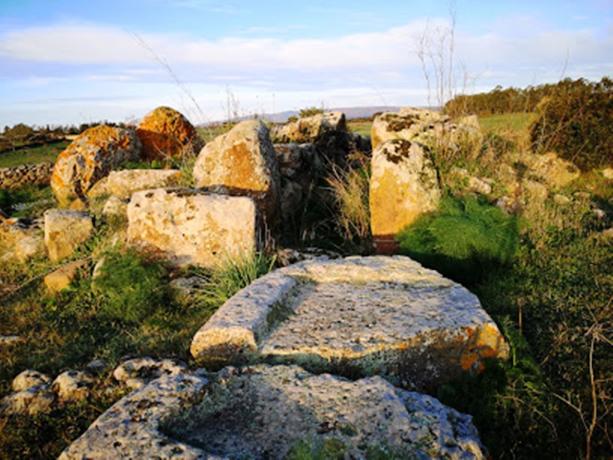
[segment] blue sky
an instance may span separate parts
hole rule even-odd
[[[166,104],[182,110],[196,123],[223,118],[231,105],[242,115],[285,110],[314,105],[330,107],[372,105],[423,105],[436,97],[429,91],[417,53],[419,37],[430,37],[428,49],[436,54],[438,38],[449,28],[449,1],[349,1],[341,0],[329,1],[107,0],[103,2],[63,0],[0,0],[0,125],[22,122],[41,124],[76,123],[106,119],[119,121],[139,118],[157,105]],[[493,1],[457,0],[453,84],[456,91],[485,91],[499,84],[521,86],[558,80],[562,76],[596,78],[613,74],[613,0],[571,1]]]

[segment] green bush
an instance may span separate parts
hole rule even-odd
[[[518,225],[516,219],[507,215],[499,209],[472,197],[460,198],[444,197],[438,211],[424,216],[415,223],[400,233],[397,238],[399,242],[401,252],[459,282],[473,285],[477,282],[494,267],[508,264],[514,256],[518,241]]]
[[[313,107],[308,107],[300,110],[299,115],[302,119],[302,117],[307,117],[316,115],[324,113],[324,112],[323,108]]]
[[[554,150],[564,158],[574,162],[578,167],[585,171],[613,163],[613,96],[613,80],[604,77],[600,82],[593,83],[582,79],[574,81],[569,79],[560,82],[541,102],[537,108],[538,117],[531,127],[531,139],[534,151]]]
[[[144,260],[140,255],[132,250],[122,253],[117,252],[106,255],[99,274],[94,281],[95,290],[103,299],[100,306],[100,313],[106,317],[130,323],[139,322],[152,314],[154,310],[164,303],[167,294],[164,269],[161,265]]]

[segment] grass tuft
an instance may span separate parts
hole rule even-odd
[[[457,281],[471,285],[477,282],[495,266],[508,264],[513,259],[518,243],[518,227],[516,219],[507,215],[499,209],[472,197],[458,198],[444,197],[438,211],[424,216],[398,236],[401,252]]]

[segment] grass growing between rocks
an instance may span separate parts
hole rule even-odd
[[[170,279],[185,275],[187,271],[174,269],[144,255],[111,243],[119,228],[103,224],[92,239],[70,259],[85,259],[89,261],[89,269],[67,289],[54,296],[48,294],[41,283],[42,276],[58,266],[43,258],[25,266],[1,267],[0,278],[12,285],[21,286],[14,294],[0,299],[0,335],[17,335],[23,340],[14,346],[0,349],[0,398],[9,393],[11,380],[24,369],[34,369],[54,377],[64,370],[81,369],[93,359],[103,359],[107,365],[106,373],[97,381],[93,396],[84,403],[56,407],[49,415],[0,418],[0,458],[54,458],[121,395],[122,389],[113,382],[110,372],[124,357],[148,356],[189,361],[189,345],[195,332],[227,298],[259,276],[270,270],[274,261],[261,255],[228,263],[215,271],[197,271],[208,280],[199,293],[200,298],[186,304],[177,302],[169,285]],[[104,261],[95,278],[87,275],[102,256]]]
[[[531,215],[540,217],[521,221],[473,198],[454,199],[444,198],[440,212],[424,217],[399,237],[403,252],[450,277],[469,286],[502,329],[512,348],[512,358],[506,363],[491,362],[483,374],[464,378],[440,389],[438,396],[442,402],[473,416],[483,441],[495,458],[604,458],[611,449],[609,401],[612,389],[613,355],[611,343],[613,275],[613,243],[600,233],[608,223],[596,219],[590,209],[580,202],[562,209],[547,201],[540,204],[532,203]]]

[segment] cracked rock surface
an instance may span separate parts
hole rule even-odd
[[[63,453],[60,459],[152,458],[203,459],[239,458],[268,459],[286,458],[301,442],[311,445],[334,441],[346,458],[367,459],[367,452],[378,449],[402,458],[483,459],[485,454],[470,417],[445,406],[434,398],[400,389],[379,377],[370,377],[353,382],[330,374],[314,375],[296,366],[257,365],[243,368],[226,368],[209,379],[197,374],[186,373],[174,376],[164,376],[119,401],[96,421],[88,430]]]

